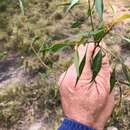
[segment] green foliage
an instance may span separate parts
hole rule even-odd
[[[92,81],[95,79],[99,72],[102,66],[102,62],[103,54],[102,56],[102,51],[101,48],[94,58],[92,62],[92,68],[93,74]]]
[[[104,29],[100,29],[96,31],[84,32],[82,32],[77,35],[82,36],[89,37],[92,36],[96,36],[98,38],[100,37],[98,35],[102,34],[104,31]]]
[[[55,44],[48,48],[42,49],[42,51],[49,51],[56,52],[61,49],[66,47],[69,46],[67,43],[57,43],[59,44]]]
[[[80,66],[79,64],[78,72],[79,70],[78,75],[76,81],[76,82],[75,86],[77,84],[80,77],[83,71],[85,65],[86,59],[86,51],[85,54],[82,60],[81,61]]]
[[[82,23],[79,21],[75,21],[71,26],[71,28],[80,28]]]
[[[101,20],[103,19],[103,15],[104,7],[103,0],[95,0],[95,4],[97,12],[98,13]]]
[[[110,92],[112,92],[113,88],[114,88],[117,81],[116,78],[116,65],[115,65],[111,74],[110,81]]]
[[[6,58],[7,54],[7,52],[0,52],[0,60],[2,60]]]
[[[130,14],[125,14],[112,20],[108,25],[104,25],[103,21],[104,5],[103,0],[94,0],[92,1],[88,0],[88,5],[87,14],[90,19],[91,23],[92,31],[86,32],[82,32],[78,34],[78,36],[82,36],[84,40],[85,37],[87,42],[87,38],[89,38],[93,37],[94,41],[93,41],[97,47],[99,44],[104,37],[110,32],[113,27],[114,26],[119,23],[129,18],[130,18]],[[101,68],[103,55],[102,54],[102,46],[101,49],[94,58],[92,62],[92,67],[93,75],[92,80],[94,80],[98,74]],[[77,79],[76,83],[77,83],[81,75],[85,64],[85,62],[84,58],[79,66],[79,62],[78,53],[76,50],[75,55],[75,61],[74,59],[77,75]],[[94,5],[95,5],[97,13],[98,13],[100,20],[99,27],[96,29],[95,29],[93,21],[93,9]],[[116,82],[116,81],[115,68],[111,76],[111,80],[110,82],[111,86],[111,90],[112,90]],[[125,66],[124,64],[122,68],[129,83],[130,83],[130,75],[128,75],[128,69],[126,69],[126,64]],[[72,0],[68,9],[67,12],[75,5],[80,1]],[[81,24],[78,20],[78,22],[74,23],[74,27],[80,27],[80,23]],[[128,42],[130,42],[129,39],[125,38],[124,39]],[[92,4],[90,3],[93,3],[93,6]],[[120,57],[119,60],[120,62]],[[92,5],[92,7],[90,6]],[[84,57],[85,59],[85,56]]]

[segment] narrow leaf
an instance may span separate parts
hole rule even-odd
[[[100,29],[96,31],[86,32],[82,32],[77,35],[81,36],[94,36],[98,34],[99,34],[105,30],[102,29]]]
[[[33,38],[32,44],[35,44],[37,40],[41,39],[39,38],[41,37],[37,36]]]
[[[79,54],[77,49],[75,52],[74,58],[74,62],[77,74],[77,77],[79,77]]]
[[[116,78],[116,64],[112,72],[110,79],[110,92],[112,92],[113,88],[114,88],[117,81]]]
[[[117,18],[112,21],[112,25],[118,24],[119,23],[125,20],[130,18],[130,14],[125,14]]]
[[[79,75],[77,77],[75,86],[76,86],[81,75],[83,71],[85,65],[86,59],[86,52],[79,66]]]
[[[130,39],[126,38],[127,37],[122,37],[122,39],[128,42],[129,43],[130,43]]]
[[[96,0],[95,3],[97,12],[101,20],[103,19],[103,13],[104,7],[103,0]]]
[[[98,33],[94,35],[94,38],[96,42],[100,42],[105,35],[106,32],[105,27],[104,25],[101,25],[98,30],[100,31]]]
[[[21,11],[22,15],[26,14],[24,12],[24,8],[22,0],[19,0],[19,4]]]
[[[95,79],[101,68],[102,64],[102,57],[103,57],[101,49],[100,50],[94,58],[92,62],[92,68],[93,74],[92,81]]]
[[[71,0],[71,2],[66,12],[67,13],[68,13],[70,9],[76,5],[79,1],[80,0]]]
[[[128,82],[130,83],[130,71],[128,67],[124,64],[122,64],[122,69],[125,76]]]
[[[74,22],[71,26],[71,28],[80,28],[82,23],[83,22],[81,22],[77,20],[77,21]]]
[[[56,52],[61,49],[63,49],[63,48],[68,46],[68,44],[62,43],[64,44],[60,43],[59,44],[55,44],[48,48],[43,49],[42,51],[49,51]]]

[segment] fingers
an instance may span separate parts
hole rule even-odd
[[[114,95],[112,92],[108,97],[107,101],[105,106],[100,113],[98,119],[97,117],[97,122],[95,124],[95,128],[98,129],[102,129],[100,128],[104,129],[104,127],[107,121],[110,117],[114,108],[115,104]]]
[[[58,82],[58,86],[61,86],[66,74],[66,72],[62,73],[60,77]]]
[[[106,122],[109,118],[112,113],[113,109],[115,105],[114,95],[112,92],[109,96],[105,107],[101,114],[102,114],[102,118],[101,116],[103,122],[106,123]],[[103,117],[103,115],[104,115],[104,116]]]

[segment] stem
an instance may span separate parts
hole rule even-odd
[[[95,28],[94,30],[93,18],[92,15],[92,10],[95,4],[95,0],[94,1],[93,6],[92,4],[92,8],[91,9],[91,4],[90,0],[88,0],[89,9],[90,13],[90,18],[92,30],[94,33]],[[95,44],[95,48],[94,48],[92,56],[93,56],[97,47],[96,45],[96,41],[94,36],[93,35],[93,40]]]
[[[91,3],[90,0],[88,0],[88,2],[90,13],[90,17],[91,23],[92,31],[94,31],[94,27],[92,15]],[[94,1],[94,3],[95,3],[95,2]]]
[[[118,106],[120,107],[122,102],[122,94],[123,96],[122,91],[121,85],[120,87],[119,85],[120,97]]]
[[[36,51],[31,42],[31,47],[34,53],[37,57],[43,66],[47,68],[48,69],[50,69],[42,60]]]
[[[120,80],[118,80],[118,82],[127,86],[129,86],[130,84]]]

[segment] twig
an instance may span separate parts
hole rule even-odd
[[[90,0],[88,0],[89,9],[90,13],[90,17],[92,29],[93,32],[94,30],[94,24],[93,23],[92,12]]]
[[[31,42],[31,48],[41,63],[42,65],[48,69],[50,69],[42,60],[40,57],[37,53],[35,49],[32,44]]]

